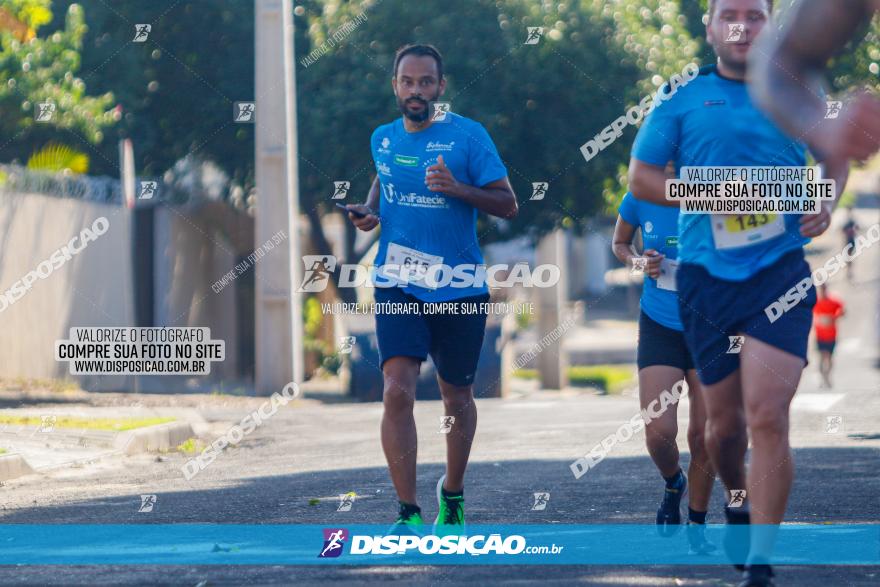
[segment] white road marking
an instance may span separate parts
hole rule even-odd
[[[792,402],[792,409],[802,411],[820,413],[826,412],[835,404],[843,398],[845,394],[839,393],[801,393],[796,394]]]
[[[839,344],[838,349],[842,352],[848,353],[853,352],[859,350],[861,343],[861,339],[857,337],[855,338],[849,338],[845,339]]]

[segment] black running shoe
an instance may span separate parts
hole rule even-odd
[[[750,534],[748,529],[738,528],[732,526],[750,525],[750,515],[748,510],[743,511],[737,508],[732,508],[725,506],[725,515],[727,520],[727,524],[723,541],[724,548],[727,555],[733,563],[736,569],[741,571],[745,570],[745,564],[735,561],[744,561],[748,555],[750,548]]]
[[[775,584],[772,580],[774,574],[770,565],[764,564],[756,564],[754,565],[749,565],[745,570],[743,574],[743,580],[737,587],[774,587]]]
[[[671,487],[665,487],[663,499],[657,513],[656,522],[658,526],[658,531],[661,536],[670,536],[678,531],[681,524],[681,502],[687,491],[687,479],[683,472],[679,472],[679,480],[675,486]]]

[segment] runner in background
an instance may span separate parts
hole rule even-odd
[[[832,359],[837,337],[836,321],[845,314],[844,304],[838,299],[828,294],[827,285],[823,283],[818,287],[817,294],[818,300],[813,310],[814,318],[814,323],[817,345],[821,357],[819,367],[824,388],[832,388],[830,374],[833,366]]]
[[[678,209],[638,200],[628,192],[621,203],[613,238],[612,253],[627,267],[634,268],[639,259],[643,259],[645,278],[640,302],[638,355],[639,381],[639,398],[642,410],[660,398],[660,394],[683,379],[687,382],[690,408],[687,437],[691,455],[687,477],[680,468],[677,439],[678,433],[678,404],[673,404],[645,427],[645,445],[665,483],[663,498],[657,511],[658,531],[663,535],[671,535],[681,523],[680,503],[689,489],[687,537],[693,554],[706,554],[716,549],[705,537],[706,516],[715,476],[705,445],[706,411],[693,361],[684,339],[683,327],[678,312],[678,298],[675,278],[678,267]],[[634,250],[633,241],[637,228],[641,232],[644,251],[640,255]]]
[[[664,494],[655,520],[662,535],[672,535],[681,523],[680,504],[690,485],[687,534],[691,550],[695,554],[709,553],[717,549],[705,539],[705,526],[710,495],[715,476],[704,442],[706,411],[692,357],[686,345],[679,313],[675,281],[678,264],[678,209],[638,200],[628,192],[621,203],[613,237],[612,251],[621,262],[631,268],[643,261],[645,277],[640,302],[639,332],[637,358],[640,403],[643,410],[659,399],[662,392],[670,389],[683,378],[687,382],[690,412],[687,436],[690,457],[688,476],[682,472],[676,439],[678,431],[677,403],[672,404],[659,416],[646,425],[645,439],[648,451],[665,483]],[[640,255],[634,250],[633,241],[637,229],[641,231],[644,252]]]
[[[855,241],[859,228],[859,227],[854,217],[853,209],[851,207],[847,209],[847,219],[842,228],[843,235],[845,240],[845,247],[850,251],[855,245]],[[847,262],[847,281],[852,283],[854,279],[854,266],[855,258],[853,258]]]

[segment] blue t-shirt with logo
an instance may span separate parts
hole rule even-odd
[[[752,103],[746,83],[719,76],[715,65],[702,68],[699,76],[677,89],[676,93],[653,110],[639,131],[632,150],[633,158],[662,168],[671,160],[675,161],[677,171],[686,166],[806,166],[806,145],[787,136]],[[679,231],[682,262],[700,265],[717,278],[735,281],[745,280],[791,251],[804,246],[810,240],[799,234],[799,214],[782,214],[780,234],[739,246],[716,247],[712,221],[725,224],[727,232],[739,230],[745,240],[759,225],[771,221],[772,215],[746,215],[739,222],[735,217],[705,214],[679,214]]]
[[[677,207],[663,206],[635,198],[631,193],[626,193],[619,208],[619,214],[622,219],[633,226],[641,228],[644,250],[653,249],[664,255],[666,259],[674,260],[678,259],[678,222],[679,212]],[[646,275],[640,302],[641,308],[649,318],[668,328],[683,332],[683,326],[679,315],[677,291],[658,287],[657,280]]]
[[[445,163],[457,181],[472,186],[481,187],[506,177],[507,172],[494,145],[483,125],[450,111],[443,122],[435,121],[424,130],[410,133],[405,130],[402,118],[377,128],[371,136],[371,148],[380,184],[380,200],[381,236],[375,263],[377,274],[386,263],[400,265],[411,261],[454,267],[464,264],[479,266],[484,264],[476,233],[477,208],[456,198],[429,190],[425,182],[426,168],[437,163],[437,156],[442,155]],[[488,293],[487,285],[464,287],[442,286],[432,289],[410,281],[403,290],[425,302],[441,302]],[[373,282],[380,286],[392,283],[388,279],[376,277]],[[453,284],[463,280],[453,279]]]

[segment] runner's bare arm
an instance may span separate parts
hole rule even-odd
[[[823,177],[827,179],[831,179],[835,180],[836,195],[832,209],[836,209],[845,190],[850,174],[850,161],[843,161],[836,159],[832,159],[821,163],[822,168]]]
[[[626,221],[620,216],[618,216],[613,235],[612,251],[617,258],[628,267],[632,267],[634,258],[641,257],[635,249],[633,242],[636,227]],[[652,278],[657,279],[661,273],[661,262],[664,256],[660,254],[654,249],[646,249],[643,254],[648,260],[644,271]]]
[[[348,215],[350,220],[358,229],[366,232],[371,230],[379,224],[379,220],[377,216],[379,208],[380,186],[378,176],[376,176],[368,193],[367,200],[365,205],[351,205],[348,207],[367,214],[366,216],[359,218],[350,212]]]
[[[471,186],[457,181],[447,166],[441,154],[436,163],[426,169],[425,184],[431,192],[440,192],[463,201],[488,214],[507,219],[513,219],[518,213],[518,206],[516,197],[507,177],[489,183],[481,187]]]
[[[660,205],[669,206],[680,206],[679,202],[667,200],[665,196],[666,190],[666,179],[676,179],[666,173],[665,167],[655,166],[631,157],[628,176],[630,192],[638,199]]]
[[[378,176],[376,176],[373,181],[370,189],[368,193],[366,204],[369,208],[375,212],[378,212],[380,203],[380,184]]]
[[[618,216],[614,230],[612,241],[612,251],[616,258],[629,267],[632,257],[637,256],[633,246],[633,240],[636,227],[626,221],[620,216]]]
[[[753,78],[750,87],[757,101],[787,133],[806,142],[829,157],[861,159],[876,151],[880,134],[880,101],[863,94],[846,104],[838,118],[826,119],[826,101],[822,93],[822,76],[826,63],[852,39],[862,24],[870,21],[875,6],[868,0],[802,0],[794,9],[794,14],[778,38],[768,34],[752,54],[750,69]]]
[[[835,180],[835,188],[836,196],[834,201],[821,201],[822,211],[818,214],[803,215],[800,220],[800,233],[811,238],[823,234],[830,226],[832,213],[836,208],[845,189],[849,174],[849,160],[831,159],[822,163],[823,170],[822,177]]]
[[[507,219],[512,219],[518,215],[518,206],[516,198],[508,179],[504,178],[488,184],[480,188],[460,184],[462,189],[454,196],[478,209],[491,215]]]

